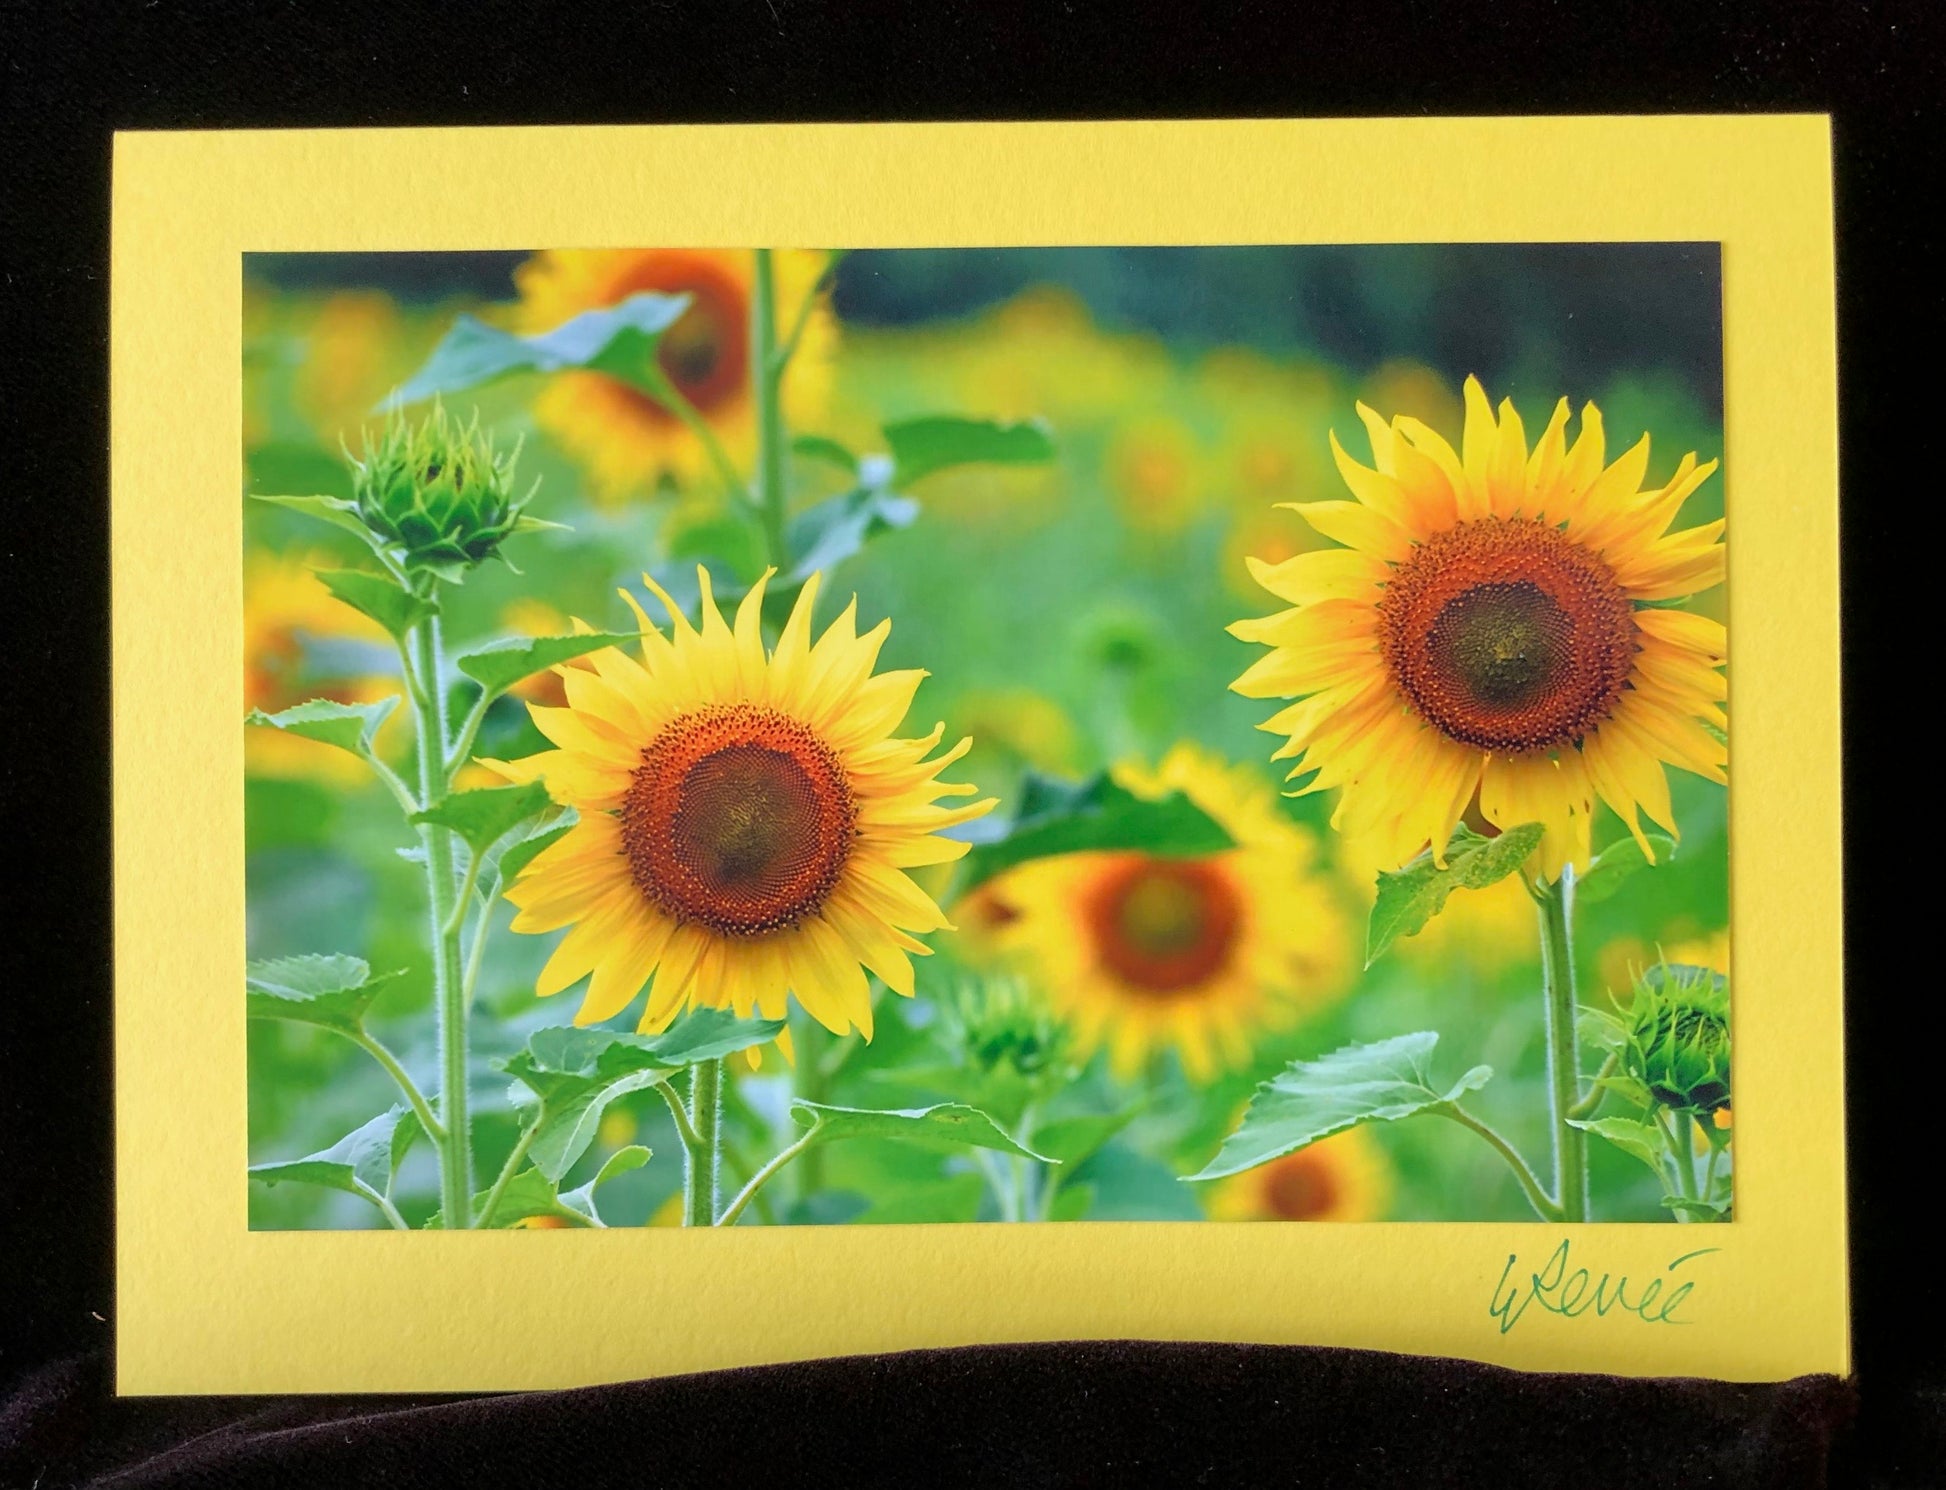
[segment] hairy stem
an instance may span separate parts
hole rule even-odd
[[[538,1133],[539,1125],[537,1120],[521,1133],[484,1201],[475,1225],[484,1228],[490,1226],[507,1186],[520,1167]]]
[[[360,1026],[355,1032],[345,1032],[347,1038],[364,1050],[388,1073],[400,1088],[423,1129],[436,1145],[444,1141],[444,1128],[434,1115],[427,1100],[413,1080],[390,1050]]]
[[[1606,1088],[1600,1084],[1613,1074],[1619,1063],[1618,1057],[1611,1053],[1604,1062],[1586,1093],[1569,1111],[1569,1117],[1578,1120],[1584,1120],[1593,1116],[1606,1093]]]
[[[685,1226],[711,1226],[717,1224],[717,1199],[723,1060],[718,1058],[693,1065],[689,1119],[695,1142],[689,1147],[685,1181]]]
[[[771,1178],[810,1146],[818,1131],[816,1124],[770,1160],[755,1173],[714,1224],[725,1227],[734,1225],[744,1210]]]
[[[1542,1219],[1550,1221],[1562,1220],[1562,1208],[1549,1197],[1530,1167],[1510,1142],[1488,1125],[1455,1104],[1444,1104],[1431,1110],[1456,1122],[1480,1135],[1499,1154],[1514,1174],[1528,1202]]]
[[[1554,1141],[1554,1188],[1562,1219],[1571,1223],[1588,1220],[1586,1134],[1569,1121],[1581,1101],[1571,930],[1573,887],[1573,866],[1565,866],[1560,879],[1544,886],[1538,897],[1545,991],[1550,1101]]]
[[[467,1110],[468,1049],[466,981],[461,964],[458,912],[464,909],[455,872],[453,835],[447,828],[422,823],[420,831],[425,854],[442,1079],[440,1109],[441,1201],[445,1215],[470,1223],[472,1187],[470,1128]],[[409,675],[417,715],[421,802],[428,809],[444,799],[450,785],[446,770],[447,730],[443,699],[440,627],[437,615],[420,623],[412,633]]]
[[[410,1229],[403,1217],[388,1197],[361,1181],[353,1180],[355,1191],[376,1206],[392,1229],[403,1231]]]

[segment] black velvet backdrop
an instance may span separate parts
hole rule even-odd
[[[875,6],[783,0],[589,7],[102,4],[0,0],[0,232],[1,593],[8,725],[0,766],[10,876],[0,991],[0,1486],[640,1484],[1176,1484],[1657,1486],[1946,1485],[1946,1350],[1935,1248],[1912,1218],[1938,1188],[1936,964],[1924,905],[1936,881],[1925,704],[1937,704],[1937,622],[1899,630],[1894,600],[1931,599],[1941,485],[1933,439],[1942,300],[1935,226],[1943,40],[1935,3],[1655,4],[1234,3]],[[113,1332],[106,461],[107,187],[113,128],[554,122],[1682,111],[1831,110],[1838,154],[1846,658],[1848,1021],[1857,1379],[1764,1386],[1523,1376],[1450,1362],[1236,1346],[1054,1345],[831,1362],[525,1398],[112,1400],[104,1372]]]

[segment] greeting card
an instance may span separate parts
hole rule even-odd
[[[1559,1369],[1768,1378],[1847,1366],[1838,905],[1836,522],[1828,133],[1823,119],[1779,117],[133,135],[117,146],[114,372],[120,1382],[123,1392],[454,1390],[555,1386],[843,1352],[987,1341],[1124,1336],[1356,1345]]]

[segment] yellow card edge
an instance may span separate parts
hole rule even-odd
[[[635,128],[122,134],[115,147],[112,332],[118,1383],[123,1394],[548,1388],[835,1354],[987,1342],[1126,1337],[1310,1343],[1469,1357],[1516,1367],[1761,1380],[1849,1368],[1842,1079],[1836,399],[1829,125],[1825,116]],[[1738,1060],[1738,1221],[1721,1227],[1419,1223],[1300,1227],[1173,1223],[440,1234],[250,1232],[246,1225],[240,583],[240,256],[247,251],[507,248],[612,244],[846,245],[1622,241],[1719,241],[1723,254],[1732,685],[1737,712],[1730,798]],[[1574,1265],[1645,1281],[1699,1246],[1721,1249],[1679,1265],[1697,1282],[1674,1323],[1529,1311],[1505,1334],[1489,1305],[1568,1239]]]

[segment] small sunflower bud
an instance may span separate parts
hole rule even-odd
[[[503,456],[495,454],[490,436],[480,431],[477,416],[463,428],[436,405],[429,417],[413,424],[394,414],[375,442],[368,435],[364,461],[354,460],[354,497],[362,520],[381,538],[402,547],[408,567],[435,570],[451,578],[495,555],[502,541],[517,528],[530,493],[516,497],[513,478],[518,449]]]
[[[1628,1040],[1623,1057],[1627,1072],[1641,1082],[1655,1102],[1668,1108],[1708,1115],[1728,1106],[1731,1098],[1730,1071],[1729,1000],[1727,982],[1710,970],[1663,964],[1638,979],[1628,1014]]]
[[[988,1072],[1005,1067],[1024,1077],[1034,1077],[1058,1064],[1066,1054],[1067,1032],[1017,980],[1003,977],[969,981],[959,986],[945,1004],[946,1017],[971,1065]]]

